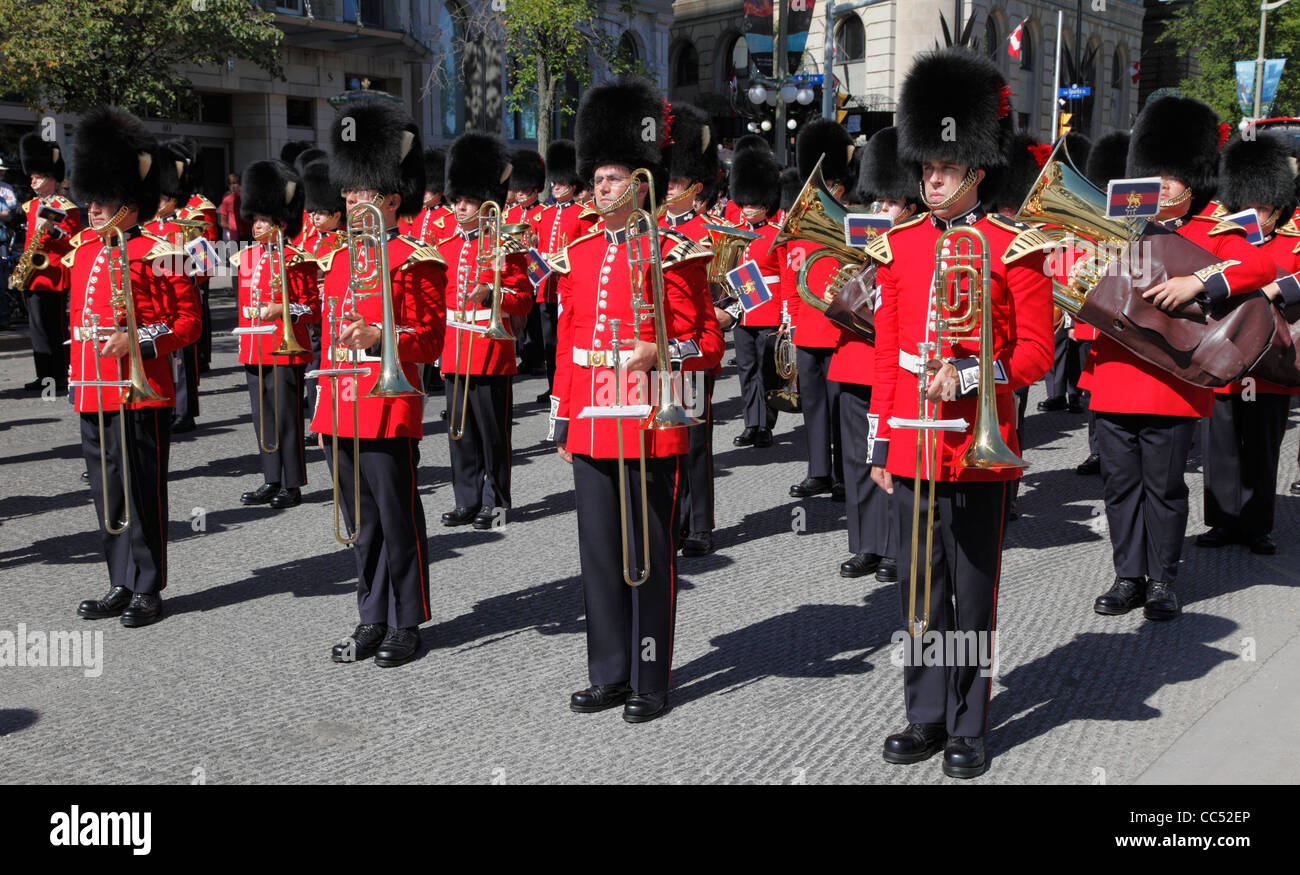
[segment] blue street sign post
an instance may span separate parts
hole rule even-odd
[[[1060,97],[1070,99],[1077,99],[1089,96],[1091,95],[1091,87],[1087,86],[1070,86],[1061,88],[1057,91]]]

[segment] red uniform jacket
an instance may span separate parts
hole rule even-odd
[[[205,225],[200,235],[210,242],[216,242],[219,238],[219,230],[217,218],[217,207],[202,194],[194,194],[188,200],[185,206],[177,212],[180,218],[192,221],[203,221]]]
[[[837,346],[841,329],[820,311],[804,302],[798,292],[797,279],[805,260],[811,257],[813,253],[823,248],[818,244],[805,240],[796,239],[780,245],[784,256],[780,261],[781,293],[789,311],[791,322],[795,329],[792,340],[797,348],[833,348]],[[811,293],[820,295],[836,271],[838,264],[835,258],[821,258],[810,271],[806,282]],[[778,305],[776,324],[780,322]]]
[[[541,218],[547,207],[535,201],[526,206],[512,205],[505,213],[503,217],[503,224],[507,225],[516,224],[528,224],[534,232],[539,233]]]
[[[741,258],[741,263],[751,260],[756,262],[772,294],[770,300],[742,314],[741,323],[748,327],[774,327],[779,325],[781,320],[781,304],[784,297],[784,287],[782,281],[783,247],[774,243],[779,226],[770,222],[755,226],[743,221],[740,227],[759,233],[761,237],[749,244]]]
[[[479,245],[477,231],[466,233],[462,230],[438,244],[437,248],[446,264],[445,310],[447,324],[457,319],[457,310],[465,306],[466,322],[484,326],[490,324],[491,298],[478,305],[467,304],[464,298],[478,283],[493,284],[493,270],[478,267]],[[470,345],[471,332],[448,324],[440,368],[444,374],[504,375],[518,373],[515,342],[503,340],[487,340],[481,335],[474,337],[472,351]],[[525,316],[532,305],[532,286],[527,276],[525,255],[518,253],[505,256],[501,276],[501,321],[509,327],[509,316]],[[461,356],[469,351],[468,371]]]
[[[633,337],[654,341],[654,320],[646,318],[636,330],[632,323],[631,284],[623,229],[608,232],[601,223],[592,233],[568,246],[568,270],[559,276],[560,311],[552,408],[556,441],[571,452],[598,458],[617,457],[617,422],[621,422],[626,455],[637,456],[640,423],[634,420],[586,419],[578,417],[584,407],[655,403],[658,380],[656,374],[625,374],[622,398],[618,398],[611,365],[592,358],[609,355],[612,341],[611,320],[620,319],[619,339],[624,348]],[[695,342],[699,353],[685,358],[675,370],[708,370],[720,363],[725,343],[714,313],[707,285],[710,250],[667,233],[661,233],[666,331],[671,339]],[[689,436],[685,427],[647,432],[645,439],[646,454],[656,458],[686,453]],[[646,290],[652,289],[646,267]]]
[[[1294,235],[1274,233],[1261,244],[1257,248],[1271,259],[1276,267],[1278,277],[1293,275],[1300,269],[1300,240]],[[1300,388],[1282,386],[1252,376],[1255,392],[1259,393],[1295,395],[1300,393]],[[1216,394],[1236,394],[1246,391],[1244,381],[1239,381],[1214,390]],[[1286,302],[1285,286],[1284,295],[1280,303]]]
[[[132,403],[131,409],[174,406],[174,390],[169,353],[196,341],[201,333],[201,303],[192,281],[167,269],[177,259],[174,246],[144,235],[138,225],[126,232],[131,287],[141,358],[148,383],[164,400],[151,403]],[[97,344],[92,329],[97,315],[99,329],[115,326],[126,327],[126,316],[115,319],[111,302],[108,251],[95,233],[87,231],[76,237],[76,247],[63,258],[72,280],[70,315],[71,338],[69,375],[71,380],[129,380],[130,358],[99,358],[100,374],[96,375]],[[117,410],[120,390],[82,387],[75,389],[76,411]]]
[[[934,334],[928,330],[936,244],[944,229],[927,213],[901,223],[873,241],[866,250],[881,263],[875,276],[880,300],[875,316],[876,354],[871,415],[877,418],[872,465],[884,464],[892,475],[910,478],[915,475],[918,430],[891,429],[889,418],[918,418],[918,376],[904,365],[901,355],[918,356],[918,345]],[[1018,453],[1014,390],[1042,378],[1052,364],[1054,348],[1051,324],[1051,287],[1042,249],[1033,245],[1037,232],[999,216],[987,216],[978,208],[953,223],[972,225],[988,238],[992,274],[990,281],[998,422],[1003,441]],[[935,419],[966,419],[967,431],[939,431],[938,479],[942,481],[1011,480],[1020,476],[1020,469],[991,470],[956,467],[955,462],[970,444],[977,404],[974,391],[963,397],[935,404]],[[962,341],[939,350],[939,357],[956,359],[959,369],[978,364],[978,342]]]
[[[397,236],[395,227],[388,232],[388,257],[399,358],[404,376],[412,386],[420,387],[420,365],[435,362],[442,351],[445,322],[445,267],[437,250],[409,237]],[[350,377],[320,378],[311,430],[318,434],[353,437],[353,408],[356,404],[360,438],[422,437],[422,398],[418,396],[391,398],[365,398],[378,379],[382,340],[373,348],[357,351],[359,366],[368,370],[353,383]],[[321,265],[325,271],[322,318],[328,320],[332,311],[336,320],[355,307],[368,324],[382,325],[383,301],[378,289],[354,302],[349,289],[349,261],[346,250],[338,250],[332,255],[326,255]],[[322,344],[322,368],[349,367],[343,350],[336,355],[328,342]],[[337,424],[333,413],[333,398],[336,384],[340,386]],[[327,322],[322,325],[322,337],[328,341],[337,331]]]
[[[239,362],[246,365],[309,364],[312,359],[308,324],[320,322],[320,290],[317,282],[319,266],[311,255],[293,246],[285,247],[285,277],[288,287],[293,336],[306,353],[278,357],[271,353],[280,345],[284,321],[278,317],[267,324],[256,317],[261,307],[280,302],[280,294],[272,292],[272,271],[267,250],[258,242],[239,257],[237,325],[247,329],[255,324],[272,325],[276,330],[271,334],[239,334]]]
[[[56,224],[64,233],[57,238],[51,236],[51,228],[56,226],[49,222],[43,231],[43,241],[37,246],[47,255],[49,263],[45,270],[32,270],[24,287],[29,291],[63,290],[69,288],[70,277],[67,270],[63,265],[63,258],[72,248],[74,239],[79,233],[82,227],[76,203],[57,195],[42,198],[33,198],[21,205],[27,220],[27,229],[24,246],[30,245],[38,219],[39,208],[46,205],[66,211],[66,219]],[[8,293],[1,288],[0,292]]]
[[[436,244],[454,234],[458,228],[454,213],[450,208],[443,204],[432,206],[426,206],[411,220],[398,220],[401,233],[431,244]]]
[[[581,205],[571,200],[566,202],[553,204],[545,208],[537,224],[539,239],[537,245],[538,251],[544,255],[559,253],[570,243],[589,232],[596,220],[594,213],[588,212]],[[552,274],[535,289],[536,300],[540,303],[556,303],[555,291],[558,275]]]
[[[1079,386],[1091,392],[1090,407],[1094,412],[1135,413],[1196,417],[1209,415],[1213,402],[1213,390],[1192,385],[1145,361],[1105,335],[1100,335],[1093,344],[1088,361],[1091,368],[1080,377]],[[1220,271],[1206,270],[1205,288],[1212,300],[1250,292],[1270,283],[1277,274],[1272,260],[1245,241],[1243,228],[1227,222],[1237,231],[1222,227],[1218,221],[1204,216],[1196,216],[1189,220],[1173,220],[1165,225],[1223,260]]]
[[[696,213],[693,209],[678,216],[670,216],[666,214],[660,217],[658,223],[661,227],[670,228],[698,243],[708,243],[710,236],[705,226],[711,222],[707,216]]]

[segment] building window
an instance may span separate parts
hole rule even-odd
[[[630,31],[625,31],[620,40],[618,50],[618,57],[624,62],[630,64],[635,63],[639,58],[639,53],[635,39]]]
[[[986,21],[984,33],[984,51],[990,57],[996,60],[1001,46],[1001,40],[996,20],[991,14]]]
[[[692,43],[684,42],[679,49],[673,68],[673,74],[671,87],[690,86],[698,84],[699,80],[699,57]]]
[[[286,98],[286,113],[287,125],[314,128],[314,100],[307,98],[291,98]]]
[[[1123,122],[1123,117],[1125,106],[1125,79],[1128,74],[1124,58],[1118,47],[1114,52],[1112,58],[1112,74],[1110,84],[1111,88],[1110,101],[1110,123],[1117,128],[1127,127]]]
[[[742,36],[735,36],[730,54],[730,68],[728,79],[732,76],[743,78],[747,76],[749,65],[749,56],[747,40]]]
[[[1032,71],[1034,68],[1034,45],[1032,32],[1027,22],[1022,30],[1021,39],[1021,52],[1019,64],[1020,69]]]
[[[855,14],[848,14],[837,21],[834,29],[835,45],[835,58],[838,63],[864,60],[865,56],[865,29],[860,18]]]
[[[223,124],[231,124],[233,113],[233,107],[232,96],[227,93],[199,93],[199,121],[204,123]]]
[[[447,137],[454,137],[464,132],[466,114],[466,102],[463,49],[465,30],[464,8],[459,3],[446,3],[440,11],[438,24],[442,87],[440,93],[442,124],[442,134]]]

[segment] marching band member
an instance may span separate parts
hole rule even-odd
[[[82,227],[76,204],[55,192],[66,175],[62,148],[56,142],[44,140],[36,131],[23,136],[19,143],[21,165],[35,196],[20,206],[26,216],[26,236],[23,254],[10,277],[11,287],[23,291],[28,315],[36,379],[24,385],[26,391],[42,391],[48,378],[58,393],[66,391],[67,375],[64,346],[65,330],[65,299],[70,277],[61,260]],[[42,217],[41,212],[64,211],[64,218]],[[49,262],[42,269],[36,266],[41,257]],[[20,274],[25,261],[29,266],[25,277]]]
[[[546,178],[545,166],[541,155],[533,149],[522,148],[513,150],[508,154],[511,168],[506,198],[502,203],[504,225],[527,225],[528,229],[519,239],[525,247],[536,245],[540,231],[540,224],[546,207],[537,200]],[[520,336],[517,345],[520,367],[532,375],[540,376],[547,372],[541,326],[541,314],[530,308],[518,332]]]
[[[243,173],[241,215],[251,223],[255,245],[238,256],[238,327],[273,326],[273,333],[243,333],[239,335],[239,361],[244,367],[251,409],[251,423],[264,479],[263,485],[240,496],[243,505],[267,504],[274,509],[292,508],[301,503],[301,488],[307,481],[304,447],[304,373],[311,360],[312,341],[307,326],[320,320],[320,296],[315,258],[288,242],[300,236],[305,194],[302,180],[290,166],[269,160],[251,163]],[[290,355],[275,355],[282,340],[286,315],[293,338],[304,351]],[[275,289],[280,280],[274,258],[282,258],[286,290]],[[281,253],[271,251],[271,236],[277,228],[281,235]],[[283,311],[287,299],[289,314]]]
[[[870,414],[876,351],[873,343],[854,332],[841,328],[841,335],[828,369],[828,378],[839,386],[841,406],[841,438],[843,443],[848,542],[852,556],[840,565],[839,573],[842,578],[859,578],[873,573],[879,582],[897,582],[898,537],[887,495],[871,478],[869,452],[874,419]],[[863,149],[854,198],[857,203],[877,204],[877,211],[888,215],[896,224],[910,220],[920,208],[919,194],[912,169],[898,161],[897,128],[887,127],[874,134]]]
[[[318,231],[311,219],[308,211],[304,208],[301,218],[301,229],[290,242],[295,248],[311,254],[316,248]],[[301,181],[304,175],[305,168],[312,163],[328,160],[328,154],[322,149],[312,146],[299,153],[290,165]]]
[[[1184,471],[1198,418],[1210,414],[1215,393],[1175,378],[1103,334],[1092,345],[1090,371],[1085,377],[1096,419],[1096,435],[1116,577],[1112,586],[1095,600],[1094,611],[1107,615],[1121,615],[1141,605],[1148,620],[1172,620],[1181,612],[1174,587],[1188,515],[1188,490]],[[1219,155],[1219,121],[1213,110],[1196,99],[1164,96],[1145,105],[1135,124],[1128,151],[1126,173],[1129,178],[1160,176],[1163,181],[1157,222],[1225,260],[1188,276],[1173,277],[1148,289],[1143,295],[1161,309],[1172,310],[1195,301],[1206,304],[1260,288],[1274,279],[1273,263],[1236,233],[1209,235],[1219,222],[1201,214],[1213,194]]]
[[[138,354],[144,378],[156,399],[119,404],[120,388],[78,386],[73,403],[80,416],[82,451],[89,475],[111,585],[106,596],[81,602],[77,615],[90,620],[118,616],[125,627],[149,626],[162,617],[161,591],[167,584],[168,469],[173,381],[168,354],[196,340],[201,329],[200,303],[189,279],[165,268],[178,251],[144,234],[139,225],[152,217],[160,202],[159,145],[138,119],[113,107],[97,107],[80,117],[71,171],[79,199],[87,202],[91,230],[79,234],[64,260],[73,280],[71,374],[73,381],[131,380],[132,360]],[[136,337],[127,336],[125,296],[119,302],[111,290],[119,275],[113,252],[104,242],[111,227],[124,234]],[[118,527],[130,515],[126,531],[112,535],[108,527]],[[129,476],[129,496],[123,492],[123,466]]]
[[[324,346],[322,368],[350,367],[351,350],[365,375],[320,379],[312,432],[339,437],[336,456],[329,441],[323,441],[331,467],[337,465],[340,484],[351,484],[358,468],[361,485],[361,519],[354,519],[351,498],[339,498],[348,524],[357,537],[352,549],[357,563],[359,624],[350,638],[333,647],[332,658],[341,663],[375,656],[376,666],[398,666],[414,658],[421,645],[418,626],[430,618],[427,537],[423,507],[416,486],[422,432],[422,399],[418,396],[366,397],[378,383],[386,333],[395,339],[403,377],[413,386],[419,386],[420,365],[436,361],[443,348],[445,267],[436,249],[398,233],[398,216],[416,212],[424,188],[423,163],[417,127],[404,111],[383,100],[361,99],[343,105],[329,130],[330,177],[343,194],[347,208],[374,203],[382,213],[394,322],[385,332],[381,288],[356,297],[348,287],[353,268],[346,249],[325,256],[322,307]],[[370,269],[361,252],[358,267]]]
[[[453,212],[444,201],[443,195],[445,180],[446,152],[439,148],[425,149],[423,154],[426,182],[422,209],[404,228],[403,233],[430,244],[436,244],[456,233],[457,225]]]
[[[921,431],[890,427],[891,417],[912,419],[918,416],[918,381],[925,379],[925,397],[938,404],[934,418],[975,420],[980,363],[974,341],[947,342],[924,362],[921,344],[933,338],[930,314],[937,244],[943,232],[968,225],[986,236],[992,275],[987,278],[993,325],[979,325],[979,332],[991,331],[998,427],[1002,441],[1016,453],[1014,389],[1042,378],[1051,363],[1051,289],[1041,249],[1032,244],[1036,233],[981,206],[980,191],[1005,164],[1013,123],[1009,88],[990,60],[964,49],[948,49],[920,55],[902,84],[897,114],[899,156],[920,170],[926,213],[898,224],[869,245],[867,252],[877,259],[876,360],[870,412],[877,417],[871,476],[890,495],[899,537],[899,591],[905,614],[911,615],[908,581],[913,564],[920,560],[908,545],[929,543],[929,532],[913,542],[913,502],[925,524],[928,497],[914,487]],[[957,461],[973,440],[970,431],[938,431],[937,467],[919,473],[936,479],[929,634],[964,634],[982,641],[981,656],[990,659],[1006,506],[1018,470],[961,467]],[[908,638],[903,674],[908,728],[884,741],[884,760],[899,764],[918,763],[943,749],[945,775],[969,779],[987,768],[983,744],[992,674],[977,664],[915,664],[921,642]],[[954,123],[959,137],[944,137]]]
[[[190,172],[191,189],[183,207],[179,211],[179,216],[182,220],[203,222],[201,236],[213,245],[220,239],[217,207],[198,188],[200,183],[197,160],[197,145],[191,138],[182,138],[191,161],[189,168]],[[212,321],[210,302],[210,275],[195,273],[192,277],[199,292],[202,304],[203,324],[201,337],[197,345],[197,362],[199,375],[210,371],[211,357]]]
[[[570,709],[590,713],[623,704],[626,722],[644,722],[660,716],[667,705],[675,620],[675,543],[678,458],[689,447],[685,427],[645,431],[636,419],[581,418],[583,408],[618,405],[646,398],[645,382],[657,359],[655,319],[634,320],[626,225],[634,209],[648,208],[644,182],[629,190],[634,168],[650,169],[660,185],[667,183],[658,141],[641,136],[649,123],[660,138],[666,136],[663,97],[647,80],[627,77],[585,93],[576,120],[579,174],[593,182],[602,221],[590,234],[568,244],[566,270],[557,284],[561,307],[552,416],[559,455],[573,465],[580,553],[586,609],[589,688],[571,695]],[[648,222],[661,243],[664,296],[661,309],[670,356],[684,370],[708,370],[720,361],[724,344],[706,288],[709,250],[656,229],[653,215]],[[648,580],[634,588],[624,582],[623,533],[638,570],[648,564]],[[628,515],[630,531],[620,533],[619,478],[626,477],[633,500]],[[639,486],[639,446],[644,450],[648,514],[643,513]],[[623,385],[614,385],[614,355],[625,366]],[[626,449],[626,463],[617,463],[619,433]],[[649,553],[643,556],[641,532],[649,532]],[[646,265],[643,276],[650,293],[652,268]]]
[[[764,144],[763,148],[737,148],[732,159],[729,203],[736,204],[740,214],[741,227],[762,235],[760,239],[752,241],[741,258],[741,262],[752,260],[757,263],[772,294],[769,300],[743,313],[734,327],[733,340],[743,405],[744,430],[732,440],[735,446],[771,447],[772,431],[778,417],[778,412],[767,404],[762,377],[764,350],[781,322],[781,302],[783,291],[781,283],[782,247],[774,242],[779,226],[771,220],[780,207],[780,167]]]
[[[472,525],[482,531],[499,525],[511,503],[513,376],[518,372],[514,339],[491,339],[451,324],[458,321],[486,327],[492,314],[494,270],[479,263],[482,254],[479,227],[482,205],[490,200],[501,206],[501,225],[507,224],[500,196],[507,175],[511,175],[511,157],[503,142],[494,135],[467,133],[453,142],[448,159],[446,191],[458,222],[457,234],[443,240],[437,247],[446,266],[448,280],[445,291],[447,330],[441,361],[448,413],[448,433],[455,507],[441,516],[444,526]],[[500,319],[508,327],[511,317],[524,317],[532,305],[533,289],[528,280],[523,247],[503,234],[497,243],[509,254],[500,259]]]
[[[1204,519],[1211,529],[1197,536],[1196,545],[1215,549],[1232,543],[1244,543],[1255,554],[1271,555],[1277,551],[1272,536],[1277,470],[1292,399],[1300,390],[1287,388],[1253,376],[1215,390],[1212,415],[1202,420],[1204,491]],[[1299,240],[1293,224],[1284,232],[1296,205],[1294,162],[1287,144],[1276,135],[1260,133],[1252,139],[1235,138],[1226,145],[1221,160],[1217,198],[1228,215],[1255,208],[1265,239],[1256,248],[1267,255],[1286,280],[1264,287],[1280,308],[1300,302],[1300,285],[1292,275],[1300,269]],[[1225,233],[1233,233],[1230,221],[1220,225]]]
[[[315,297],[319,305],[323,274],[319,260],[346,246],[345,236],[342,230],[346,207],[338,186],[330,180],[328,157],[304,164],[300,175],[304,191],[304,211],[313,228],[312,249],[306,253],[317,261],[314,282],[317,289]],[[313,361],[320,361],[323,327],[319,316],[308,324]],[[305,378],[306,411],[309,419],[316,407],[318,380],[314,377]]]
[[[838,385],[827,380],[827,368],[840,336],[840,328],[819,311],[801,301],[797,288],[797,277],[805,259],[811,256],[820,246],[808,240],[792,240],[784,245],[785,258],[781,273],[781,291],[789,311],[797,354],[798,386],[807,450],[807,477],[790,488],[789,495],[795,498],[805,498],[828,493],[837,501],[844,500],[839,394]],[[852,138],[842,126],[830,119],[816,119],[801,128],[796,144],[798,172],[804,182],[810,177],[818,161],[822,160],[822,174],[833,195],[840,199],[853,184]],[[830,272],[828,261],[822,260],[827,269],[813,271],[809,278],[809,287],[816,295]]]

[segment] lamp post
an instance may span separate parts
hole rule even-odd
[[[1258,51],[1255,66],[1253,105],[1253,115],[1256,120],[1262,116],[1262,85],[1265,63],[1264,55],[1267,13],[1284,5],[1291,0],[1276,0],[1270,3],[1264,0],[1259,8],[1261,12],[1259,34]]]

